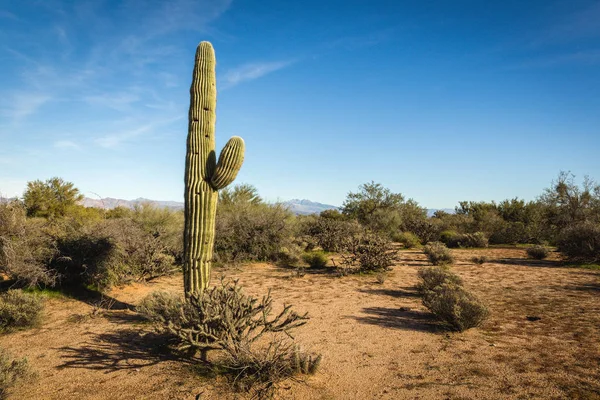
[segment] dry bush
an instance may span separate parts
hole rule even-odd
[[[128,218],[122,219],[109,219],[93,224],[66,230],[57,240],[57,254],[52,261],[50,266],[58,275],[62,286],[85,285],[90,284],[102,289],[121,284],[134,280],[144,280],[151,279],[171,273],[178,269],[175,258],[160,240],[160,236],[142,228],[139,224]]]
[[[167,292],[152,292],[152,293],[143,298],[142,300],[136,308],[137,312],[141,314],[152,322],[163,324],[168,324],[170,320],[174,324],[178,324],[180,323],[179,319],[184,300],[181,296],[175,293]]]
[[[233,352],[240,346],[250,345],[267,333],[281,333],[289,335],[289,331],[305,324],[308,319],[307,314],[299,315],[287,304],[278,315],[272,315],[272,300],[270,292],[260,300],[244,294],[237,281],[229,282],[222,279],[219,284],[206,290],[202,294],[192,295],[181,303],[170,295],[153,294],[142,302],[138,309],[150,319],[159,322],[164,329],[178,337],[180,341],[179,349],[195,353],[199,351],[202,360],[206,361],[210,350],[222,350]],[[179,313],[174,313],[177,307]]]
[[[303,255],[303,260],[312,268],[322,268],[326,266],[328,261],[327,253],[320,251],[311,251]]]
[[[43,301],[35,295],[23,292],[22,290],[10,290],[0,294],[0,331],[10,331],[18,329],[30,328],[37,325],[40,321],[43,308]]]
[[[239,261],[275,261],[283,248],[289,248],[293,240],[293,214],[280,204],[271,205],[267,204],[239,203],[233,203],[218,207],[216,221],[215,248],[215,257],[218,262]]]
[[[355,271],[362,273],[386,271],[393,265],[396,259],[397,251],[392,248],[391,243],[386,237],[370,232],[365,232],[360,235],[348,238],[347,250],[351,254],[342,256],[342,265]]]
[[[257,351],[248,345],[240,346],[231,352],[227,352],[225,359],[219,363],[219,368],[224,368],[230,378],[231,384],[235,391],[252,393],[257,398],[270,398],[275,394],[277,384],[286,379],[300,374],[311,375],[316,373],[322,359],[321,355],[310,354],[300,350],[298,346],[288,341],[272,340],[267,347]]]
[[[483,232],[477,232],[473,233],[468,233],[462,236],[460,240],[460,247],[471,248],[481,248],[488,247],[488,239]]]
[[[361,230],[360,224],[356,221],[352,220],[345,220],[342,216],[338,217],[328,217],[328,215],[336,215],[333,213],[323,213],[319,217],[313,216],[304,217],[300,223],[300,234],[308,237],[310,243],[314,241],[315,245],[321,247],[324,251],[331,252],[339,252],[344,251],[347,244],[347,238],[358,235]]]
[[[435,288],[444,284],[449,284],[462,285],[462,279],[457,275],[451,272],[448,267],[439,266],[429,267],[418,270],[418,276],[421,280],[417,287],[420,293],[424,295],[428,292],[434,290]]]
[[[596,262],[600,260],[600,223],[585,222],[567,227],[562,232],[559,238],[558,245],[558,250],[570,259],[575,261]]]
[[[48,225],[46,221],[41,219],[28,219],[24,208],[19,202],[0,203],[0,273],[6,274],[8,278],[14,280],[20,285],[26,286],[53,285],[57,275],[47,268],[48,261],[55,255],[55,248],[53,239],[47,232]]]
[[[12,358],[10,354],[4,349],[0,349],[0,400],[8,399],[8,391],[20,382],[31,377],[33,375],[30,371],[29,362],[25,359],[17,360]]]
[[[423,247],[423,251],[427,256],[430,262],[434,265],[444,265],[453,263],[454,259],[450,251],[443,243],[439,242],[432,242]]]
[[[287,247],[281,248],[277,256],[277,265],[284,267],[294,267],[298,265],[302,257],[303,253],[300,247],[296,244],[292,244]]]
[[[487,307],[474,295],[465,290],[462,286],[451,283],[444,283],[425,293],[423,300],[423,305],[429,309],[430,311],[453,329],[461,332],[473,327],[477,327],[483,323],[489,314]]]
[[[535,246],[527,248],[526,252],[529,258],[530,258],[538,260],[542,260],[548,257],[549,255],[549,250],[547,247],[540,245],[535,245]]]

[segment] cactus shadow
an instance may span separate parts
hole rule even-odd
[[[167,361],[189,361],[172,350],[173,336],[155,333],[140,334],[139,330],[128,329],[115,332],[97,334],[92,339],[78,347],[63,347],[58,349],[61,354],[62,364],[58,366],[59,369],[72,368],[79,368],[93,370],[102,370],[110,372],[122,370],[130,370],[155,365]]]
[[[406,288],[390,289],[379,288],[375,289],[358,289],[359,292],[367,294],[381,295],[388,296],[396,298],[419,298],[420,296],[416,289],[409,287],[404,287]]]
[[[365,324],[375,325],[387,328],[426,332],[436,332],[444,329],[440,323],[432,314],[424,312],[412,310],[404,307],[399,308],[377,307],[366,307],[361,310],[366,316],[352,316],[357,322]]]

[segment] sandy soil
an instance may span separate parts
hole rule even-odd
[[[298,278],[290,270],[264,264],[255,264],[225,271],[228,277],[237,278],[250,294],[262,295],[270,288],[279,308],[284,302],[294,304],[296,310],[309,312],[311,321],[297,330],[296,338],[306,349],[322,353],[324,357],[319,373],[301,382],[286,382],[278,389],[278,399],[600,399],[600,272],[563,267],[556,261],[527,261],[523,249],[487,249],[482,250],[454,250],[458,262],[452,269],[463,278],[466,286],[482,298],[493,313],[484,326],[461,334],[447,332],[422,306],[414,288],[418,269],[427,264],[420,251],[405,251],[384,284],[378,284],[374,276],[335,277],[330,273],[314,272]],[[132,311],[118,308],[126,304],[134,305],[146,294],[156,290],[181,291],[182,276],[174,276],[143,284],[137,284],[114,290],[109,294],[118,300],[111,311],[94,314],[93,306],[74,299],[48,299],[44,323],[40,328],[4,335],[0,339],[0,346],[7,348],[16,356],[27,356],[39,376],[36,380],[13,391],[13,399],[195,399],[245,398],[227,392],[214,380],[198,376],[189,365],[160,350],[151,328]],[[491,259],[481,267],[469,261],[472,256],[484,254]],[[532,322],[526,317],[540,317]]]

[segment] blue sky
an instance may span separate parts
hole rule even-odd
[[[361,184],[373,180],[430,208],[454,207],[459,200],[499,200],[516,197],[534,199],[563,170],[570,170],[581,179],[585,174],[600,179],[600,1],[408,1],[136,0],[20,0],[0,0],[0,193],[10,196],[21,194],[27,181],[58,176],[72,182],[88,197],[146,198],[181,201],[191,74],[196,44],[209,39],[216,49],[218,89],[217,144],[219,148],[234,134],[246,140],[246,161],[236,181],[254,184],[267,200],[302,198],[337,205]]]

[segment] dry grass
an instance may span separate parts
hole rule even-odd
[[[452,269],[464,282],[465,287],[477,295],[490,308],[491,316],[483,326],[460,334],[446,332],[423,306],[415,288],[418,270],[429,264],[421,251],[400,251],[399,260],[382,285],[371,276],[347,276],[339,278],[330,269],[308,270],[303,277],[289,279],[290,270],[266,264],[255,264],[228,271],[228,276],[239,279],[248,294],[263,295],[270,288],[276,301],[275,311],[280,310],[284,302],[309,313],[311,321],[297,331],[296,339],[311,351],[324,354],[318,374],[304,382],[286,381],[279,388],[276,398],[289,399],[414,399],[512,399],[527,398],[550,399],[600,399],[600,302],[600,271],[562,267],[555,252],[543,261],[529,260],[523,248],[489,248],[474,250],[453,250],[456,261]],[[103,318],[89,319],[78,324],[68,323],[70,315],[91,313],[93,306],[71,299],[48,299],[46,317],[40,328],[3,335],[0,344],[18,357],[27,357],[38,372],[36,383],[15,389],[14,398],[75,399],[193,399],[200,393],[202,399],[232,399],[241,395],[233,393],[217,378],[197,376],[186,364],[165,350],[168,339],[154,334],[150,326],[130,310],[105,310]],[[182,287],[182,276],[159,278],[150,284],[135,284],[110,292],[111,296],[126,304],[135,305],[148,293],[158,290],[177,291]],[[482,266],[470,262],[475,256],[486,256],[489,261]]]

